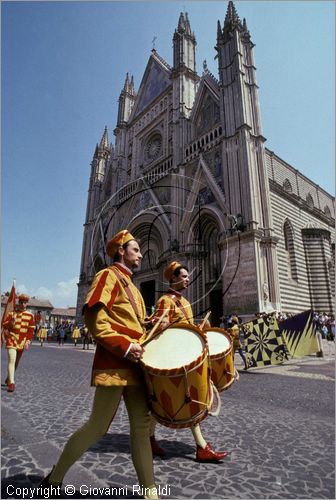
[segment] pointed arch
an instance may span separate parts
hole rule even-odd
[[[205,283],[213,283],[218,279],[221,272],[222,265],[221,260],[221,253],[219,244],[222,233],[225,228],[220,222],[218,215],[215,211],[208,209],[203,209],[200,216],[196,214],[191,224],[188,239],[189,243],[193,242],[195,247],[199,248],[199,253],[205,257],[203,265],[204,271],[203,279]]]
[[[219,210],[212,207],[204,207],[199,213],[195,213],[189,227],[187,238],[188,246],[190,253],[189,262],[190,270],[193,270],[191,286],[191,295],[196,299],[193,306],[195,316],[202,315],[209,310],[211,311],[211,324],[214,326],[219,326],[221,317],[223,314],[223,293],[222,289],[223,255],[221,246],[221,242],[225,229],[223,225],[222,216]]]
[[[288,278],[293,280],[298,281],[298,275],[296,258],[295,251],[295,237],[294,230],[292,224],[289,219],[286,219],[284,223],[283,228],[284,243],[286,254],[287,260]]]
[[[170,235],[169,229],[160,214],[153,211],[147,211],[147,212],[136,217],[130,225],[129,230],[134,236],[140,240],[141,244],[141,249],[144,256],[149,252],[146,262],[152,266],[154,261],[155,267],[160,256],[164,251],[167,248]],[[140,267],[144,270],[144,264]]]

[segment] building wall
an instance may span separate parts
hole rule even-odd
[[[266,149],[266,163],[270,182],[272,211],[275,236],[279,238],[277,252],[281,301],[281,309],[290,312],[298,312],[310,308],[332,312],[335,293],[333,276],[334,268],[332,253],[332,246],[335,241],[334,221],[335,211],[335,199],[321,188],[272,152]],[[290,274],[290,264],[285,246],[284,233],[284,225],[286,221],[293,227],[294,241],[295,264],[297,273],[296,280]],[[328,237],[322,240],[304,237],[303,231],[308,228],[317,228],[328,231]],[[319,283],[316,276],[320,276]],[[312,282],[312,273],[315,277]],[[311,195],[311,200],[307,199]]]

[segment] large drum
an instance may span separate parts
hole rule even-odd
[[[141,362],[146,381],[151,408],[156,419],[165,426],[175,428],[184,428],[189,427],[201,421],[206,417],[211,406],[213,393],[211,386],[207,341],[205,335],[197,328],[192,325],[176,324],[172,327],[168,327],[144,345],[145,350]]]
[[[216,388],[220,391],[228,389],[234,381],[234,358],[232,341],[230,335],[225,330],[218,328],[208,328],[203,330],[207,337],[208,342],[211,370],[211,378]]]

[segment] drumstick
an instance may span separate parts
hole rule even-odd
[[[201,331],[202,330],[206,324],[206,323],[208,319],[211,314],[211,311],[209,311],[206,315],[202,322],[200,326]]]
[[[166,308],[163,313],[162,315],[149,333],[144,342],[142,342],[142,345],[148,342],[155,332],[160,324],[161,324],[162,320],[166,317],[169,312],[169,308]]]

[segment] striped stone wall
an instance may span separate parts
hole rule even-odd
[[[314,308],[320,311],[332,312],[335,294],[334,263],[332,246],[335,241],[335,199],[320,187],[284,161],[272,152],[266,149],[266,164],[270,185],[274,236],[279,238],[277,253],[281,302],[281,310],[291,312],[297,312],[310,308]],[[291,230],[292,237],[286,250],[285,246],[284,225]]]
[[[314,310],[327,312],[331,311],[333,307],[332,294],[331,270],[328,264],[331,263],[332,257],[330,237],[330,232],[326,230],[317,228],[307,228],[302,230],[302,234],[307,266],[307,271],[311,301]]]
[[[335,218],[335,199],[328,193],[319,186],[306,177],[272,152],[266,149],[266,163],[269,179],[284,189],[287,193],[295,195],[303,201],[306,202],[307,196],[311,195],[313,202],[313,207],[325,213],[328,209],[333,218]],[[330,185],[330,189],[334,188]]]

